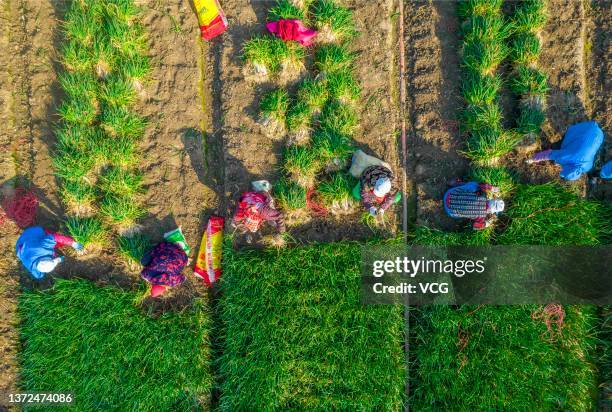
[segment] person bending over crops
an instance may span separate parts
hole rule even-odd
[[[83,251],[83,245],[75,241],[72,237],[51,231],[38,226],[35,226],[25,229],[17,241],[16,246],[16,252],[17,256],[24,266],[36,280],[44,278],[45,274],[50,273],[64,260],[64,256],[58,256],[56,250],[59,247],[69,246],[78,251]]]
[[[603,132],[596,122],[592,121],[588,121],[575,124],[568,129],[565,135],[560,150],[546,150],[536,153],[532,158],[528,160],[528,163],[534,163],[551,160],[554,161],[562,167],[560,174],[562,178],[570,181],[577,180],[582,174],[590,171],[593,167],[596,154],[603,141]]]
[[[473,229],[480,230],[490,226],[495,219],[497,215],[503,211],[505,207],[504,200],[497,198],[500,189],[487,183],[480,183],[473,181],[468,183],[464,183],[459,180],[455,180],[449,185],[453,186],[445,194],[443,198],[444,207],[447,214],[451,217],[457,219],[468,219],[473,221]]]
[[[373,165],[364,169],[361,175],[359,183],[359,197],[363,206],[373,217],[383,216],[386,210],[393,204],[399,201],[400,196],[398,190],[394,186],[394,177],[392,171],[388,168],[382,165]]]
[[[179,240],[173,241],[169,241],[171,238],[165,236],[166,240],[159,243],[146,253],[141,260],[143,267],[140,277],[152,285],[150,293],[152,297],[160,296],[170,288],[175,287],[183,283],[186,278],[182,271],[188,263],[188,257],[185,250],[188,248],[186,242]]]
[[[274,205],[274,200],[268,191],[263,190],[261,191],[247,192],[243,193],[238,203],[237,208],[232,220],[233,225],[242,232],[257,233],[264,223],[268,222],[272,223],[281,234],[286,231],[283,215]]]

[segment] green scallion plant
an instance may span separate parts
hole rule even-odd
[[[62,182],[61,197],[63,202],[70,213],[79,216],[86,215],[94,210],[94,204],[96,200],[96,196],[94,188],[91,184],[83,180],[65,180]]]
[[[303,102],[299,101],[292,105],[291,105],[288,111],[286,121],[288,130],[290,134],[290,139],[291,143],[301,145],[308,143],[310,136],[312,117],[312,112],[308,106]]]
[[[113,138],[107,138],[93,149],[96,154],[96,158],[107,164],[121,168],[128,168],[137,165],[138,161],[138,149],[133,139],[128,137],[120,136]]]
[[[475,15],[466,19],[462,24],[462,31],[464,44],[476,41],[485,42],[500,42],[507,38],[510,34],[511,30],[510,26],[501,15],[487,15],[483,16]]]
[[[55,150],[53,161],[56,176],[71,181],[75,181],[87,177],[93,172],[93,168],[95,164],[95,159],[90,153],[59,146]]]
[[[503,5],[503,0],[465,0],[458,3],[458,11],[460,18],[465,19],[474,16],[497,16],[501,13],[501,9]]]
[[[340,42],[348,40],[356,36],[357,33],[353,18],[352,12],[348,9],[339,5],[334,0],[317,0],[313,5],[311,9],[315,26],[319,32],[317,36],[317,40],[326,43]]]
[[[283,154],[283,171],[296,183],[305,188],[310,188],[314,186],[315,179],[320,167],[320,161],[316,152],[310,146],[301,146],[293,145],[285,147]]]
[[[335,131],[343,135],[349,136],[354,134],[358,125],[358,116],[354,107],[349,105],[342,104],[336,101],[328,103],[324,108],[319,119],[319,124],[321,128]]]
[[[69,217],[66,222],[66,225],[68,232],[76,241],[82,244],[87,248],[105,246],[108,240],[108,232],[102,221],[95,217],[86,217],[82,218],[76,217]]]
[[[496,75],[481,75],[471,72],[465,75],[462,81],[462,92],[467,104],[472,105],[480,106],[493,104],[497,100],[498,92],[500,91],[502,84],[500,77]]]
[[[136,233],[131,236],[119,236],[117,239],[117,248],[120,255],[128,262],[134,264],[139,264],[141,260],[152,245],[150,239],[145,235],[140,233]]]
[[[108,194],[104,196],[100,205],[100,211],[103,216],[107,218],[109,222],[119,227],[120,234],[126,235],[131,232],[136,225],[136,221],[145,215],[146,213],[145,209],[136,202],[134,198],[127,196]]]
[[[356,103],[359,98],[361,91],[359,84],[355,78],[351,73],[345,71],[341,72],[329,73],[325,78],[330,97],[332,97],[344,104],[349,104]]]
[[[476,72],[482,75],[493,75],[499,65],[506,57],[508,53],[508,48],[503,40],[499,41],[489,41],[473,40],[464,44],[463,51],[463,66]]]
[[[528,32],[535,33],[543,29],[547,21],[546,5],[544,0],[529,0],[518,2],[513,15],[513,27],[516,32]]]
[[[344,160],[356,149],[352,146],[350,137],[344,135],[337,131],[329,129],[317,129],[313,135],[312,140],[312,145],[316,154],[316,156],[326,164],[332,162],[338,164],[342,164]]]
[[[111,167],[104,171],[98,181],[98,185],[103,192],[121,196],[126,196],[131,197],[143,191],[142,186],[143,175],[136,171],[129,171],[121,168]]]
[[[503,197],[510,195],[514,188],[518,180],[516,176],[506,168],[498,166],[492,167],[475,166],[471,168],[468,177],[471,180],[490,184],[500,188],[500,195]]]
[[[64,44],[61,49],[61,60],[63,64],[68,70],[78,72],[86,72],[92,69],[96,63],[96,59],[92,48],[75,41],[71,41]]]
[[[142,117],[130,111],[126,108],[122,106],[117,107],[106,107],[101,116],[101,126],[106,132],[112,136],[121,136],[131,138],[138,138],[143,135],[146,125],[146,120]]]
[[[275,89],[262,96],[260,103],[260,117],[259,122],[262,126],[266,134],[274,136],[280,135],[285,132],[285,122],[289,105],[289,97],[287,91],[283,89]]]
[[[297,99],[307,105],[312,112],[319,112],[325,104],[328,98],[328,91],[325,84],[323,82],[307,78],[300,83],[297,93]]]
[[[511,152],[516,144],[521,140],[521,137],[512,132],[503,130],[486,128],[482,128],[471,132],[467,141],[467,148],[463,153],[473,161],[480,165],[494,165],[499,161],[500,157],[505,155]]]
[[[304,187],[288,179],[283,178],[278,181],[274,187],[275,198],[278,204],[283,210],[292,211],[303,209],[306,207],[307,200],[306,196],[308,191]]]
[[[356,57],[355,53],[351,52],[345,45],[331,44],[326,44],[318,48],[315,53],[315,59],[314,57],[315,66],[319,73],[325,74],[329,73],[346,71],[350,72],[353,66],[354,61]]]
[[[98,114],[98,102],[93,98],[86,95],[79,95],[66,100],[62,103],[58,110],[61,117],[65,122],[73,124],[90,125],[94,122]]]
[[[306,17],[305,8],[300,7],[293,2],[289,0],[278,0],[275,6],[269,10],[268,15],[268,21],[277,21],[283,19],[293,19],[305,21]]]
[[[356,200],[352,195],[352,191],[357,182],[356,179],[344,172],[337,172],[332,174],[331,179],[322,182],[317,186],[317,191],[324,206],[332,211],[337,210],[347,210],[356,204]]]
[[[528,66],[535,64],[537,62],[541,50],[540,41],[536,35],[532,33],[522,33],[516,35],[512,41],[510,55],[513,63]]]
[[[502,110],[498,104],[492,103],[494,104],[486,104],[481,106],[471,105],[467,107],[462,116],[462,124],[465,130],[470,131],[474,131],[483,128],[497,129],[501,128],[502,123]]]
[[[122,76],[116,75],[109,75],[104,81],[100,91],[100,97],[103,102],[110,106],[128,106],[135,102],[136,98],[136,91],[133,82]]]
[[[540,106],[536,106],[532,107],[522,107],[519,115],[517,119],[517,128],[519,132],[526,135],[528,134],[539,135],[541,131],[542,125],[544,123],[546,116]]]
[[[515,76],[510,83],[511,90],[520,95],[544,95],[549,91],[548,83],[548,79],[547,75],[539,71],[539,70],[523,66],[519,66],[516,71]]]

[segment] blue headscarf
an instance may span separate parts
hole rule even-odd
[[[596,153],[603,142],[603,132],[595,121],[588,121],[575,124],[568,129],[564,137],[560,150],[553,150],[549,159],[556,162],[563,167],[559,176],[567,180],[576,180],[583,174],[592,169]]]
[[[37,265],[41,260],[54,258],[56,242],[52,234],[47,234],[42,227],[35,226],[27,229],[23,232],[17,241],[16,246],[16,254],[24,266],[32,275],[36,279],[44,278],[45,274],[37,270]]]

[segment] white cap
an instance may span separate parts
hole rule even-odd
[[[39,272],[44,273],[48,273],[52,272],[61,260],[62,259],[56,258],[58,259],[42,259],[37,262],[36,268]]]
[[[376,181],[374,189],[374,194],[378,197],[382,197],[389,193],[391,189],[391,182],[389,178],[385,177],[381,177]]]
[[[492,200],[488,200],[488,211],[491,213],[499,213],[503,211],[504,211],[505,205],[504,201],[501,199],[490,199]]]

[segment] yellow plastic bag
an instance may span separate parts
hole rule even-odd
[[[200,26],[206,26],[210,25],[215,18],[220,15],[221,10],[216,0],[194,0],[194,4],[198,18]]]

